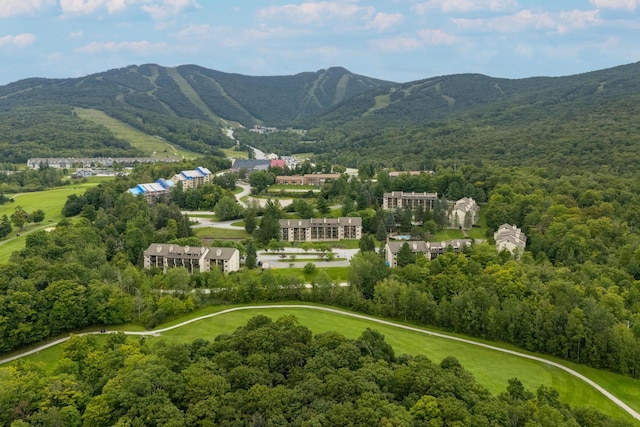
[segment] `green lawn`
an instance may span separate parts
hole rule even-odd
[[[195,230],[196,236],[200,238],[223,239],[245,239],[251,237],[245,230],[225,229],[224,228],[206,227],[193,229]]]
[[[231,148],[224,148],[220,150],[224,152],[226,157],[236,159],[247,159],[249,154],[245,151],[236,151],[235,149]]]
[[[4,263],[8,261],[12,253],[24,248],[26,235],[38,230],[54,227],[57,222],[63,218],[61,211],[69,195],[74,194],[82,194],[88,188],[97,185],[106,179],[114,179],[110,177],[93,177],[84,183],[75,183],[65,187],[56,188],[38,192],[32,192],[22,193],[6,196],[13,198],[14,202],[0,205],[0,217],[6,214],[9,218],[17,206],[20,206],[28,212],[31,212],[37,209],[42,209],[45,213],[45,220],[40,224],[30,224],[24,227],[24,230],[15,229],[8,238],[0,241],[0,263]]]
[[[428,240],[433,241],[441,241],[457,239],[464,239],[465,237],[462,231],[458,229],[444,229],[437,232],[433,237]]]
[[[127,141],[133,146],[145,152],[149,156],[159,159],[169,157],[195,158],[199,155],[183,149],[179,147],[175,147],[159,137],[149,135],[121,121],[111,117],[101,111],[93,109],[75,108],[74,110],[80,118],[90,121],[108,128],[116,137]]]

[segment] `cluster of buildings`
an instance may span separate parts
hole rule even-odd
[[[145,183],[139,184],[128,190],[132,195],[145,197],[146,201],[152,205],[161,202],[168,203],[170,198],[171,190],[174,186],[181,184],[183,189],[193,189],[211,181],[213,177],[211,171],[203,167],[198,167],[195,169],[182,171],[176,174],[169,180],[161,178],[152,183]]]
[[[144,252],[144,269],[160,268],[165,274],[169,268],[184,267],[191,273],[196,272],[209,272],[213,268],[219,268],[222,272],[226,273],[238,271],[240,267],[240,257],[238,249],[221,247],[197,247],[183,246],[172,244],[152,244]]]
[[[362,236],[362,218],[358,217],[341,217],[339,218],[331,218],[291,219],[283,219],[279,220],[281,232],[281,240],[289,242],[303,242],[336,241],[346,239],[360,239]]]
[[[336,180],[340,178],[341,174],[304,174],[306,175],[276,176],[275,180],[276,184],[287,185],[300,185],[321,186],[328,182]]]
[[[177,157],[167,157],[162,159],[147,157],[119,157],[115,158],[107,157],[84,157],[80,158],[68,157],[66,158],[30,158],[27,162],[27,168],[34,170],[38,170],[43,166],[59,169],[79,168],[87,168],[99,166],[107,167],[111,167],[115,164],[126,166],[132,166],[138,163],[155,163],[159,161],[170,163],[178,162],[180,159]]]
[[[452,250],[456,254],[461,252],[464,248],[471,245],[472,239],[457,239],[439,242],[415,241],[390,241],[386,243],[384,249],[385,261],[388,267],[396,267],[398,253],[404,244],[408,244],[414,255],[419,256],[424,256],[429,260],[433,260],[448,250]]]

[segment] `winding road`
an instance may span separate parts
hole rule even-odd
[[[148,336],[159,336],[164,332],[179,328],[198,321],[218,316],[235,311],[249,310],[289,309],[294,308],[324,311],[360,319],[402,329],[477,346],[544,363],[562,370],[579,379],[591,386],[638,421],[640,421],[640,414],[618,398],[591,379],[578,372],[559,363],[543,358],[471,340],[401,324],[364,315],[326,307],[306,305],[260,305],[256,306],[248,306],[236,307],[205,315],[168,327],[145,332],[133,331],[112,331],[108,333],[122,332],[127,335]],[[67,336],[25,352],[5,359],[0,359],[0,364],[7,363],[62,343],[68,340],[71,336]],[[89,332],[76,335],[102,334],[100,332]]]

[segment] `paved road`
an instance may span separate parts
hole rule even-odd
[[[120,331],[128,335],[147,335],[158,336],[165,332],[202,320],[241,310],[254,310],[289,309],[294,308],[324,311],[360,319],[402,329],[477,346],[539,362],[558,368],[583,381],[594,388],[611,401],[629,414],[635,419],[640,421],[640,414],[634,410],[625,403],[591,379],[559,363],[543,358],[470,340],[397,323],[367,316],[326,307],[303,305],[262,305],[258,306],[248,306],[232,308],[195,318],[169,327],[146,332],[130,331]],[[6,363],[37,352],[66,341],[71,337],[65,337],[12,357],[0,360],[0,364]],[[76,334],[78,335],[101,334],[98,332]]]

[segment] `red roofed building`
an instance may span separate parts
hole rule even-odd
[[[271,160],[270,167],[276,167],[280,168],[284,170],[286,166],[286,161],[282,159],[273,159],[275,160]]]

